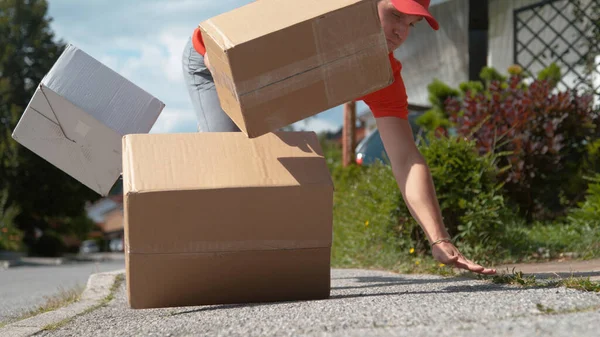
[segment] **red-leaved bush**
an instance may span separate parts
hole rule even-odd
[[[445,100],[444,109],[459,135],[476,140],[478,149],[482,154],[492,151],[496,153],[508,151],[506,155],[500,156],[499,167],[508,168],[499,173],[499,177],[505,184],[504,188],[510,199],[514,201],[528,220],[559,215],[569,205],[579,201],[585,191],[585,184],[579,170],[586,153],[586,144],[598,138],[600,128],[598,115],[598,111],[594,111],[591,96],[577,94],[571,91],[557,92],[551,80],[535,80],[529,85],[524,84],[522,76],[517,73],[504,80],[490,80],[483,88],[467,90],[462,97],[452,97]]]

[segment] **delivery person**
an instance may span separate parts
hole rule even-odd
[[[394,58],[393,53],[408,37],[411,28],[423,19],[435,30],[439,30],[439,24],[428,11],[430,0],[379,0],[377,5],[380,19],[387,40],[390,60],[395,80],[390,86],[356,99],[364,101],[370,108],[373,114],[396,180],[410,212],[423,229],[432,247],[433,257],[439,262],[482,274],[495,274],[497,270],[485,268],[464,257],[452,243],[443,223],[430,172],[414,141],[412,131],[407,119],[408,107],[406,92],[401,74],[401,63]],[[240,130],[221,108],[211,73],[209,59],[202,41],[201,33],[197,27],[185,48],[182,60],[185,79],[195,111],[200,132],[236,132]]]

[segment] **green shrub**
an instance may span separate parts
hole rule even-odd
[[[390,166],[378,162],[372,165],[363,168],[353,165],[349,167],[340,169],[346,173],[339,172],[335,175],[338,179],[334,180],[336,188],[334,203],[334,237],[332,258],[334,265],[351,267],[362,266],[373,266],[391,268],[397,263],[402,250],[408,251],[411,245],[411,239],[408,235],[415,226],[414,220],[406,216],[408,212],[402,200]],[[352,180],[344,179],[339,177],[352,177]]]
[[[54,257],[58,257],[63,255],[66,251],[66,247],[60,235],[53,231],[47,229],[43,234],[34,244],[31,249],[31,255],[35,256]]]
[[[540,71],[538,75],[538,80],[543,81],[548,81],[551,85],[552,87],[556,87],[556,86],[560,81],[562,77],[561,70],[559,66],[554,63],[553,62],[550,66]]]
[[[585,201],[581,203],[579,208],[571,210],[569,217],[568,217],[571,222],[578,223],[585,223],[600,230],[600,173],[595,176],[596,177],[590,179],[591,181],[588,188]]]
[[[582,165],[581,169],[580,176],[586,176],[591,175],[600,174],[600,138],[590,141],[587,145],[587,152]]]
[[[454,89],[437,79],[436,79],[428,86],[429,96],[429,100],[432,106],[432,108],[427,111],[422,115],[417,118],[416,123],[426,130],[431,132],[450,127],[451,125],[445,112],[445,103],[447,99],[459,96],[459,90]]]
[[[458,240],[457,244],[465,253],[476,259],[481,259],[493,252],[499,252],[501,242],[499,232],[502,227],[502,217],[504,210],[504,200],[500,190],[502,185],[497,183],[496,176],[496,157],[490,154],[480,156],[477,151],[475,142],[457,137],[439,137],[430,139],[429,145],[422,147],[421,151],[427,162],[432,174],[445,225],[449,233]]]
[[[561,217],[570,206],[582,197],[580,191],[586,187],[580,172],[585,160],[589,144],[600,137],[600,114],[592,108],[592,96],[569,91],[555,93],[555,85],[561,77],[559,66],[552,65],[539,73],[529,85],[526,80],[527,73],[517,66],[510,67],[508,77],[502,75],[492,68],[484,68],[480,75],[481,81],[461,83],[459,95],[445,95],[450,89],[435,80],[430,87],[431,95],[439,95],[437,102],[443,101],[443,107],[435,106],[436,113],[448,119],[449,128],[460,136],[475,140],[479,153],[502,152],[509,154],[502,157],[499,165],[511,169],[498,171],[499,178],[504,184],[503,190],[511,204],[530,222],[536,219],[553,219]]]
[[[0,251],[4,250],[13,251],[19,251],[23,249],[22,238],[23,240],[23,233],[15,226],[14,221],[20,210],[14,205],[8,205],[8,192],[4,190],[0,192]]]
[[[334,237],[332,257],[334,265],[347,267],[368,266],[391,268],[405,262],[411,248],[421,254],[430,254],[429,244],[421,228],[411,215],[402,197],[390,165],[379,162],[365,167],[353,165],[346,167],[335,164],[331,166],[335,186],[334,211]],[[497,184],[494,157],[477,155],[474,142],[454,137],[432,137],[420,149],[431,170],[446,227],[464,253],[475,259],[483,260],[501,251],[502,236],[498,234],[502,226],[503,198],[499,191],[501,185]]]
[[[73,235],[80,240],[84,240],[88,237],[89,233],[94,230],[95,224],[84,212],[78,216],[76,216],[60,219],[60,226],[56,226],[56,230],[58,234],[67,235]]]

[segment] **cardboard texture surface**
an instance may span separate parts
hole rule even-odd
[[[103,196],[107,195],[122,172],[122,136],[131,133],[148,133],[164,108],[163,103],[73,45],[68,45],[65,50],[39,85],[13,132],[12,136],[16,141],[91,189]]]
[[[316,134],[312,132],[275,132],[252,140],[241,133],[193,133],[185,134],[127,135],[123,140],[125,241],[128,296],[131,308],[171,307],[175,306],[313,299],[325,298],[329,295],[332,230],[333,184]]]
[[[381,28],[375,0],[361,0],[260,0],[204,21],[199,25],[213,69],[213,74],[222,107],[246,135],[252,139],[390,85],[394,79],[389,62],[386,38]]]

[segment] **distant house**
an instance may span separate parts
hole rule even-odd
[[[124,220],[123,207],[122,184],[122,180],[119,180],[115,185],[108,196],[97,201],[93,204],[87,206],[86,211],[88,216],[100,229],[102,233],[93,233],[93,237],[100,236],[107,242],[107,247],[103,247],[103,249],[110,250],[115,250],[115,247],[122,247],[122,243],[124,239]]]
[[[517,64],[534,74],[554,62],[559,66],[565,76],[558,89],[581,88],[586,76],[583,66],[577,64],[590,49],[589,31],[585,27],[591,23],[592,7],[597,0],[439,0],[432,2],[431,12],[440,23],[440,30],[434,31],[424,22],[419,24],[412,31],[408,39],[393,55],[403,63],[402,75],[405,82],[410,105],[429,108],[427,86],[436,78],[454,87],[465,81],[478,79],[479,73],[483,66],[491,66],[505,75],[509,65]],[[589,85],[595,90],[597,100],[600,93],[600,58],[596,58],[596,70],[592,72]],[[583,20],[578,20],[576,14],[579,10],[582,14]]]

